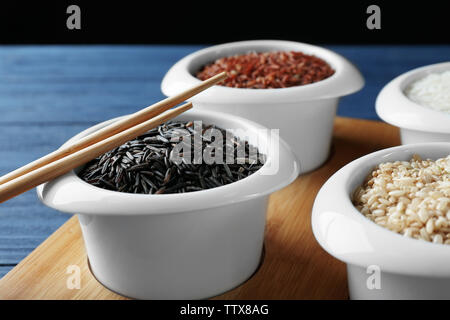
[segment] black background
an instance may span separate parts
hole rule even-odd
[[[335,318],[358,319],[366,319],[368,314],[373,319],[387,319],[387,312],[391,318],[403,318],[415,316],[428,310],[434,310],[433,315],[440,318],[447,317],[448,301],[391,301],[331,301],[317,300],[313,301],[303,300],[256,300],[237,300],[227,301],[215,300],[193,301],[139,301],[135,300],[125,301],[35,301],[20,301],[10,300],[8,301],[0,301],[0,306],[3,312],[9,309],[13,312],[19,312],[25,308],[52,318],[52,316],[60,318],[70,313],[73,318],[78,319],[98,317],[103,318],[113,315],[113,319],[120,317],[127,319],[132,318],[155,319],[176,319],[180,320],[203,319],[227,319],[231,320],[240,319],[262,320],[281,319],[297,319],[324,318],[329,317],[331,312]],[[264,316],[238,315],[234,316],[221,314],[217,314],[210,318],[206,316],[180,316],[180,307],[188,305],[223,307],[224,304],[234,304],[269,305],[270,315]]]
[[[343,44],[450,44],[449,28],[450,14],[450,1],[429,0],[424,2],[412,1],[367,1],[363,0],[343,1],[319,1],[315,0],[279,1],[179,1],[155,0],[139,1],[134,0],[122,1],[98,1],[61,0],[57,1],[28,1],[0,2],[0,43],[5,44],[175,44],[213,44],[231,41],[254,39],[285,39],[316,43]],[[67,30],[66,25],[66,8],[71,4],[78,4],[81,9],[81,30]],[[367,7],[371,4],[380,5],[382,30],[370,30],[366,29]]]

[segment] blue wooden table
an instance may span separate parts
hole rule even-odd
[[[6,46],[0,48],[0,176],[41,156],[52,151],[73,135],[101,121],[132,112],[163,98],[160,88],[160,82],[165,73],[175,61],[203,46]],[[450,46],[327,46],[352,60],[360,69],[366,78],[366,87],[360,92],[343,99],[339,108],[339,115],[359,118],[378,119],[374,110],[375,98],[382,86],[397,75],[416,67],[450,60]],[[18,197],[0,205],[0,278],[69,218],[67,214],[59,213],[42,205],[38,202],[34,189]]]

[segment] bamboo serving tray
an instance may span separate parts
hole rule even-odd
[[[325,164],[315,171],[301,176],[289,186],[273,194],[270,198],[265,239],[265,254],[261,266],[251,278],[240,286],[215,298],[216,299],[348,299],[345,264],[335,259],[322,250],[314,238],[310,224],[310,214],[316,194],[324,182],[337,170],[354,159],[377,150],[400,144],[398,129],[377,121],[336,118],[331,155]],[[0,280],[0,299],[127,299],[102,286],[90,273],[80,229],[76,215],[70,219],[13,269]],[[80,289],[68,289],[67,285],[68,277],[67,268],[70,264],[80,266],[81,274]]]

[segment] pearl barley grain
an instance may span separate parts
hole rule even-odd
[[[353,195],[353,204],[365,216],[376,223],[390,230],[401,234],[405,236],[441,244],[450,244],[450,156],[436,160],[422,160],[417,154],[409,161],[400,161],[381,163],[368,175],[363,185],[357,188]]]

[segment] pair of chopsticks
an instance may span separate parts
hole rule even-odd
[[[20,194],[70,171],[79,166],[137,137],[192,108],[192,103],[187,103],[171,110],[170,109],[182,102],[225,79],[227,74],[223,72],[206,80],[199,84],[181,93],[156,103],[95,132],[63,148],[57,150],[14,171],[0,177],[0,204]]]

